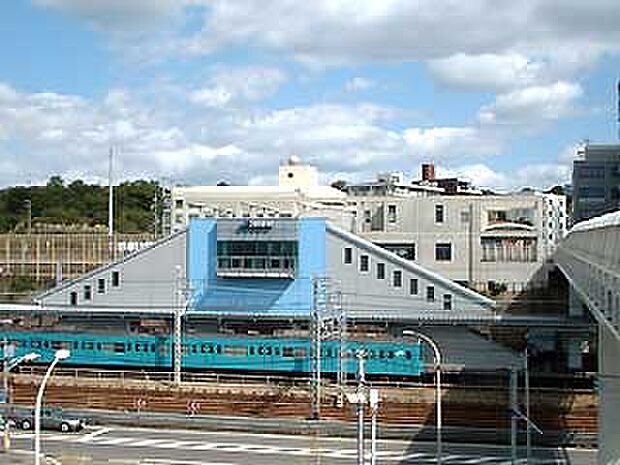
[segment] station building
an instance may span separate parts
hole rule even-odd
[[[492,325],[498,318],[492,300],[420,266],[335,225],[324,218],[305,217],[301,218],[213,218],[193,219],[187,228],[171,235],[149,247],[73,280],[65,282],[38,296],[30,310],[56,315],[79,326],[77,322],[84,318],[94,324],[93,315],[111,327],[121,321],[152,325],[154,320],[171,322],[176,311],[184,312],[185,331],[235,331],[255,334],[259,331],[275,334],[285,327],[306,331],[317,302],[317,283],[329,282],[329,292],[338,297],[338,304],[346,316],[352,337],[370,332],[383,337],[401,337],[403,329],[421,327],[443,347],[447,368],[495,371],[520,362],[513,352],[469,330],[468,325]]]

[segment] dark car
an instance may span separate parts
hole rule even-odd
[[[83,420],[77,418],[71,417],[63,413],[62,408],[54,407],[50,408],[45,408],[41,409],[41,429],[54,430],[58,430],[62,432],[79,432],[84,426]],[[34,409],[30,408],[16,408],[11,410],[8,417],[10,421],[18,427],[25,430],[30,430],[34,428]]]

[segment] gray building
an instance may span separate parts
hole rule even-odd
[[[573,219],[574,223],[620,209],[620,144],[613,145],[591,144],[587,143],[578,150],[578,157],[573,164]]]

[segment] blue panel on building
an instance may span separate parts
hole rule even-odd
[[[326,268],[326,229],[325,220],[320,218],[305,218],[298,220],[279,221],[272,232],[264,228],[256,232],[249,231],[243,220],[220,220],[219,224],[213,220],[199,219],[191,221],[188,233],[188,279],[191,287],[190,312],[247,315],[297,315],[310,313],[312,306],[312,278],[324,276]],[[249,246],[255,243],[269,241],[271,237],[276,241],[295,242],[296,257],[291,258],[292,265],[288,264],[281,277],[273,270],[254,270],[251,264],[244,268],[243,260],[253,261],[256,257],[235,258],[238,268],[228,262],[220,263],[218,258],[224,261],[231,257],[218,257],[218,240]],[[222,229],[221,238],[217,234],[218,226]],[[218,267],[226,272],[218,275]],[[280,263],[282,257],[276,257],[275,262]],[[240,270],[236,276],[234,270]]]

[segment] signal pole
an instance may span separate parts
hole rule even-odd
[[[109,152],[109,157],[108,178],[109,182],[108,203],[108,235],[110,258],[112,262],[115,258],[114,235],[114,218],[113,187],[113,149],[114,148],[110,147]]]

